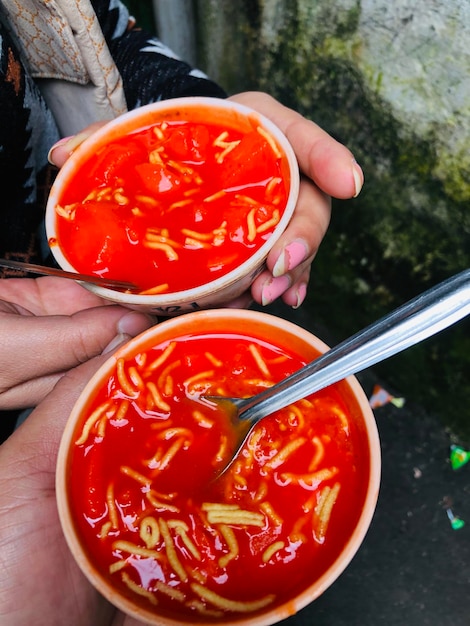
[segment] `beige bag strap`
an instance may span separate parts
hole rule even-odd
[[[121,77],[106,44],[98,19],[89,0],[1,0],[12,30],[22,45],[30,73],[36,79],[57,121],[62,134],[66,135],[74,133],[93,121],[110,119],[124,112],[126,105]]]

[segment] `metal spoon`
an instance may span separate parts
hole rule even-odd
[[[374,323],[345,340],[290,376],[266,390],[249,398],[229,398],[217,396],[205,396],[206,400],[215,404],[227,413],[236,429],[237,441],[232,458],[223,471],[230,465],[254,426],[260,419],[352,374],[359,372],[404,350],[439,332],[470,314],[470,268],[435,286],[401,306]]]
[[[86,282],[107,288],[123,291],[127,291],[136,292],[140,291],[139,287],[132,283],[104,278],[98,276],[88,275],[73,272],[69,272],[61,269],[44,266],[23,262],[0,258],[0,266],[11,269],[20,270],[31,273],[43,275],[47,275],[65,278]]]

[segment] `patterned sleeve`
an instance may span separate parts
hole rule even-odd
[[[137,27],[129,28],[129,12],[119,0],[93,0],[93,4],[112,55],[122,77],[127,104],[129,109],[160,100],[183,96],[201,95],[226,98],[224,90],[202,73],[178,58],[173,52],[154,36]]]

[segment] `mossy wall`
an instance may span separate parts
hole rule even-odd
[[[470,266],[470,169],[468,144],[470,132],[469,101],[462,98],[459,80],[468,81],[470,64],[469,52],[452,50],[459,37],[468,42],[468,20],[463,22],[464,2],[418,2],[299,0],[244,1],[201,0],[197,3],[201,66],[231,92],[254,88],[263,89],[315,121],[351,148],[364,169],[366,182],[360,197],[350,201],[335,201],[332,224],[314,265],[308,302],[304,305],[314,315],[327,321],[339,340],[364,326],[386,312],[439,281]],[[470,338],[468,322],[463,322],[377,367],[381,375],[402,394],[425,404],[462,436],[470,437]],[[442,16],[435,22],[431,11]]]

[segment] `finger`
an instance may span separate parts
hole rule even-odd
[[[75,135],[63,138],[52,146],[49,152],[48,157],[49,162],[59,168],[62,167],[71,154],[91,135],[104,125],[107,122],[95,122],[84,129]]]
[[[109,355],[100,355],[65,374],[47,396],[0,448],[0,463],[2,467],[2,475],[9,470],[16,478],[20,475],[25,477],[29,476],[31,481],[37,480],[45,487],[49,474],[49,487],[53,487],[58,448],[66,421],[76,401],[87,383],[100,366],[105,362]],[[20,456],[17,450],[21,450]]]
[[[312,261],[328,228],[331,215],[331,199],[307,179],[302,179],[296,208],[288,226],[283,234],[274,245],[267,258],[267,266],[274,277],[279,277],[293,270],[298,266],[304,263],[308,258]]]
[[[302,172],[309,177],[326,193],[334,197],[343,199],[357,196],[362,188],[364,177],[362,170],[355,160],[353,155],[344,145],[337,141],[315,123],[305,118],[295,111],[282,105],[267,94],[256,92],[246,92],[230,98],[253,108],[266,116],[283,131],[293,148]]]
[[[123,334],[134,336],[149,327],[153,322],[152,318],[137,312],[128,310],[118,306],[106,306],[80,311],[70,316],[22,316],[2,314],[0,332],[2,348],[1,358],[5,365],[0,372],[0,392],[24,382],[67,370],[100,354],[116,335]]]

